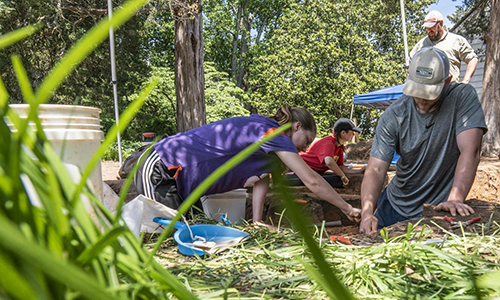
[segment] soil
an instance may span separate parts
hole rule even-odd
[[[103,182],[109,186],[118,196],[125,181],[125,178],[121,179],[118,174],[118,169],[119,171],[120,166],[119,162],[115,161],[101,161],[101,167]],[[127,202],[133,199],[138,195],[133,184],[132,184],[126,196],[125,201]]]
[[[120,165],[118,161],[102,161],[101,164],[101,168],[103,181],[114,180],[120,179],[118,175],[118,172]]]
[[[370,155],[370,151],[372,146],[373,140],[368,140],[366,141],[361,141],[355,144],[350,144],[346,145],[345,150],[346,157],[349,162],[356,163],[366,163],[368,160]]]

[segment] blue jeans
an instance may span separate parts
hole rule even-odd
[[[389,201],[387,197],[386,188],[380,195],[379,194],[377,208],[374,215],[378,220],[378,229],[392,225],[401,221],[407,220],[408,218],[401,215],[393,208]]]

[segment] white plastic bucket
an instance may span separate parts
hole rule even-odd
[[[246,189],[237,189],[224,193],[211,195],[202,197],[201,200],[204,212],[206,216],[213,219],[217,221],[221,221],[221,216],[225,216],[230,223],[235,224],[241,223],[245,219],[246,203]]]
[[[76,166],[81,171],[85,170],[90,159],[100,146],[101,142],[104,138],[104,134],[101,129],[100,122],[100,109],[82,106],[45,104],[38,107],[38,115],[41,121],[44,132],[47,138],[64,163]],[[95,194],[102,202],[103,196],[102,175],[100,162],[96,164],[90,177],[90,181]],[[27,118],[30,108],[28,104],[10,104],[10,108],[22,118]],[[12,123],[8,125],[15,130]]]

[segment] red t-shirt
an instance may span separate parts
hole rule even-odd
[[[342,147],[336,145],[335,137],[332,134],[314,142],[305,152],[299,153],[302,158],[312,169],[321,174],[330,169],[326,165],[325,161],[325,157],[329,156],[333,158],[336,162],[338,166],[344,166],[343,156],[343,152]]]

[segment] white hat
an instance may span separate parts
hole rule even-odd
[[[442,21],[443,21],[443,17],[441,13],[439,11],[433,10],[434,11],[430,11],[426,16],[424,20],[424,25],[423,23],[422,27],[427,28],[433,27],[437,22]]]
[[[420,98],[427,100],[436,100],[440,95],[444,86],[445,82],[449,76],[449,62],[448,58],[444,52],[434,47],[424,47],[415,54],[410,63],[408,75],[407,79],[403,88],[403,93],[408,96]]]

